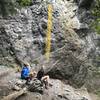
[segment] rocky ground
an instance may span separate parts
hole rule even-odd
[[[21,96],[16,99],[17,100],[32,100],[34,97],[34,100],[100,100],[95,98],[97,98],[97,96],[93,94],[90,95],[87,91],[87,89],[83,87],[84,88],[76,89],[71,86],[67,84],[64,84],[61,80],[55,79],[50,79],[50,84],[53,84],[48,88],[50,89],[45,89],[43,93],[44,94],[41,94],[37,92],[29,92],[28,90],[27,94]],[[0,73],[0,96],[1,98],[8,95],[8,94],[12,93],[12,90],[11,89],[13,85],[11,84],[15,84],[15,82],[19,79],[20,75],[19,73],[15,73],[15,70],[10,69],[6,68],[6,71],[3,67],[0,71],[2,73],[5,73],[3,74],[2,74],[2,77]]]

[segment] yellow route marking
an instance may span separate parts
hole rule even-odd
[[[46,53],[45,54],[47,59],[49,60],[51,47],[51,38],[52,24],[52,14],[53,8],[52,4],[49,4],[48,7],[48,22],[47,27],[49,28],[47,28],[46,41]]]

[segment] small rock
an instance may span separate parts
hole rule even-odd
[[[12,88],[17,91],[21,90],[22,89],[18,86],[16,85]]]

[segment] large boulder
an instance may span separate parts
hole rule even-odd
[[[46,73],[48,73],[51,77],[56,78],[61,78],[71,80],[74,84],[78,83],[77,86],[81,86],[84,84],[86,77],[88,73],[88,64],[91,60],[89,61],[90,57],[90,54],[93,49],[94,53],[96,48],[94,38],[95,37],[95,33],[91,32],[86,22],[89,22],[89,17],[85,16],[91,13],[88,13],[87,9],[82,9],[74,2],[73,1],[75,0],[55,0],[52,2],[53,8],[52,19],[52,23],[51,46],[51,54],[50,65],[46,64],[49,69]],[[9,16],[9,17],[5,19],[1,18],[0,21],[0,64],[2,64],[10,66],[17,66],[14,64],[18,64],[21,65],[21,61],[25,61],[29,62],[33,67],[34,63],[37,65],[36,67],[40,66],[41,63],[48,63],[43,59],[45,55],[46,42],[45,41],[47,32],[48,12],[48,4],[49,4],[47,0],[35,0],[32,5],[27,7],[20,10],[19,9],[17,14],[13,16]],[[80,5],[84,3],[86,1],[80,0]],[[56,65],[52,65],[57,61],[58,61]]]

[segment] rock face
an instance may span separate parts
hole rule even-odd
[[[96,48],[94,39],[97,38],[95,34],[89,29],[88,24],[91,20],[89,20],[91,16],[89,10],[85,9],[86,6],[87,8],[87,0],[76,0],[78,1],[80,6],[78,8],[78,5],[72,0],[53,0],[52,4],[53,6],[53,12],[52,17],[53,15],[52,22],[53,24],[52,29],[51,52],[53,52],[51,56],[51,65],[46,64],[48,65],[48,66],[46,70],[49,75],[54,78],[61,78],[70,80],[72,84],[76,84],[76,86],[82,86],[88,73],[88,68],[91,65],[87,63],[91,62],[90,56],[92,58],[89,54],[93,51],[95,53]],[[44,56],[46,44],[45,41],[47,32],[48,12],[47,7],[48,9],[48,4],[49,4],[47,0],[35,0],[31,6],[30,6],[17,11],[19,12],[14,16],[10,16],[6,19],[0,19],[0,64],[8,65],[10,66],[14,66],[14,64],[20,64],[21,66],[21,61],[27,61],[31,63],[31,65],[35,63],[39,64],[40,60],[34,60],[39,57],[42,59],[43,55]],[[56,63],[54,62],[59,61],[53,67],[52,63]],[[89,0],[89,5],[93,4],[91,3],[90,0]],[[41,60],[42,63],[45,63],[45,61]],[[83,7],[82,9],[80,8]]]

